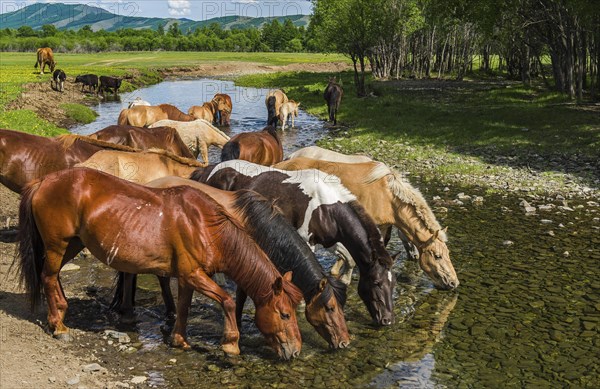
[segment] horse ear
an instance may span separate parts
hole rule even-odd
[[[283,276],[283,279],[288,282],[291,282],[292,280],[292,271],[290,271],[286,272]]]
[[[273,284],[272,287],[275,295],[280,295],[283,291],[283,278],[281,277],[277,277],[277,278]]]
[[[322,278],[324,279],[321,279],[319,286],[319,291],[322,292],[325,288],[327,284],[327,278]]]
[[[441,230],[444,231],[442,232],[446,233],[448,229],[448,226],[447,226]]]

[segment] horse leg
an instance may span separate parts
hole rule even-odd
[[[53,333],[53,337],[63,340],[69,340],[69,331],[63,322],[68,306],[58,276],[63,260],[64,250],[62,253],[58,250],[47,250],[42,272],[41,277],[42,283],[48,306],[48,314],[47,316],[49,328]]]
[[[180,277],[178,287],[178,291],[177,312],[176,319],[172,334],[172,344],[176,347],[181,347],[187,350],[191,349],[191,346],[187,343],[186,336],[187,319],[189,314],[189,309],[190,307],[194,289]]]
[[[200,150],[200,154],[202,157],[203,163],[204,161],[207,165],[209,162],[208,151],[208,147],[207,143],[203,141],[199,146]]]
[[[239,287],[237,287],[236,292],[236,320],[238,331],[242,330],[241,329],[242,321],[242,315],[245,302],[247,298],[247,296],[246,292]]]
[[[399,229],[398,230],[398,235],[401,240],[405,250],[409,259],[416,260],[420,257],[420,254],[418,248],[411,242],[409,240],[403,232]]]
[[[158,276],[159,283],[161,288],[161,293],[165,304],[166,312],[165,314],[167,318],[171,318],[175,317],[176,308],[170,286],[170,277],[162,277]]]
[[[125,323],[133,323],[135,320],[134,308],[135,300],[135,293],[137,281],[137,275],[130,273],[119,273],[119,283],[123,283],[116,289],[121,291],[122,295],[118,303],[116,304],[117,310],[121,315],[121,321]]]
[[[222,341],[222,349],[226,354],[237,355],[241,352],[238,345],[239,333],[236,323],[235,310],[236,303],[227,292],[226,292],[205,273],[198,268],[194,273],[187,277],[187,282],[194,287],[195,290],[216,301],[222,306],[225,315],[223,336]],[[177,320],[179,320],[179,306],[178,311]]]
[[[355,267],[355,262],[350,254],[346,248],[340,243],[336,243],[331,249],[335,251],[335,253],[339,255],[338,259],[335,265],[332,267],[331,274],[339,279],[345,284],[348,285],[350,284],[352,277],[353,268]]]
[[[391,239],[392,227],[391,225],[386,225],[384,226],[380,226],[379,228],[382,236],[384,240],[384,247],[386,247],[390,240]]]

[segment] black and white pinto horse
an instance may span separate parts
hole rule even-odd
[[[365,304],[372,318],[380,325],[390,325],[393,321],[393,301],[392,297],[395,281],[391,270],[393,261],[383,244],[383,240],[376,225],[356,199],[339,181],[327,179],[326,174],[315,169],[288,172],[240,160],[231,160],[203,169],[199,169],[191,175],[191,179],[209,184],[220,189],[231,190],[249,189],[258,192],[273,202],[313,249],[318,245],[340,253],[348,263],[341,279],[346,283],[350,283],[354,261],[358,265],[359,273],[358,293]]]

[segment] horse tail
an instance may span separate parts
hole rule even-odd
[[[40,185],[40,181],[35,181],[26,186],[21,195],[21,200],[19,208],[19,224],[18,247],[20,260],[19,265],[20,281],[20,285],[25,287],[31,299],[31,310],[33,311],[40,301],[42,296],[41,279],[41,275],[45,259],[45,252],[44,243],[37,227],[33,213],[32,204],[32,199]]]
[[[34,66],[34,68],[38,69],[36,68],[38,68],[39,60],[36,60],[36,62]]]
[[[238,142],[235,141],[231,142],[231,141],[226,143],[223,147],[221,154],[221,162],[232,160],[239,159],[240,155],[240,146]]]
[[[272,125],[276,126],[277,124],[278,118],[276,112],[276,97],[274,96],[269,96],[267,100],[267,106],[268,116],[267,125],[271,126]]]
[[[123,109],[120,113],[118,119],[118,125],[128,125],[128,117],[129,109]]]
[[[276,127],[270,125],[266,127],[262,130],[268,132],[272,137],[276,139],[277,143],[280,143],[280,139],[277,132]]]

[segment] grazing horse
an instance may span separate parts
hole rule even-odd
[[[337,115],[343,94],[343,90],[341,86],[337,83],[335,78],[330,78],[329,82],[324,92],[324,99],[326,100],[328,108],[329,121],[336,125],[337,125]]]
[[[218,125],[223,126],[230,126],[230,119],[232,111],[233,106],[232,105],[232,101],[230,96],[226,94],[222,94],[218,93],[213,97],[212,101],[217,103]]]
[[[174,175],[181,177],[188,177],[196,169],[205,165],[193,159],[188,159],[180,157],[161,149],[151,149],[146,151],[136,152],[128,152],[108,150],[98,152],[84,162],[74,165],[77,167],[85,167],[101,171],[126,180],[140,184],[144,184],[158,178]]]
[[[169,119],[179,121],[192,121],[197,120],[192,116],[188,115],[181,111],[175,106],[168,104],[163,104],[156,106],[135,106],[129,109],[122,110],[117,121],[119,125],[130,125],[140,127],[147,127],[161,120]]]
[[[191,106],[187,113],[197,119],[201,119],[205,120],[210,123],[215,122],[218,110],[218,103],[212,101],[206,102],[201,106]]]
[[[40,74],[44,74],[44,71],[47,64],[50,68],[50,72],[54,72],[56,64],[58,63],[54,60],[52,48],[47,47],[43,48],[37,48],[37,59],[34,67],[36,68],[40,67]]]
[[[51,174],[29,185],[23,193],[19,210],[20,230],[19,252],[20,258],[19,266],[21,279],[31,297],[33,309],[40,300],[43,291],[47,299],[49,328],[57,338],[69,339],[69,330],[63,323],[68,306],[59,277],[60,268],[72,259],[86,246],[98,260],[119,271],[133,273],[149,273],[165,277],[178,277],[179,288],[176,320],[172,336],[173,345],[190,349],[186,336],[187,319],[193,292],[197,291],[218,302],[226,314],[221,348],[228,354],[239,354],[239,333],[235,320],[235,303],[229,294],[216,284],[210,277],[215,272],[224,272],[250,295],[256,306],[256,325],[279,356],[286,360],[297,356],[301,348],[301,339],[294,310],[302,298],[301,291],[290,282],[291,273],[281,276],[265,254],[234,219],[214,200],[201,192],[185,186],[175,188],[159,189],[143,187],[91,169],[76,168]]]
[[[372,318],[380,325],[390,325],[393,321],[393,301],[392,297],[395,280],[391,271],[393,260],[385,249],[381,236],[375,224],[353,195],[339,183],[330,183],[317,180],[319,171],[309,170],[296,174],[237,160],[225,162],[206,169],[199,169],[190,178],[224,190],[252,189],[273,201],[283,214],[311,246],[321,245],[336,251],[346,257],[354,259],[358,265],[360,276],[358,286],[359,295],[367,307]],[[351,270],[342,281],[349,284],[351,275]]]
[[[326,275],[311,250],[285,218],[273,207],[272,203],[256,193],[247,191],[227,192],[187,179],[176,177],[165,177],[149,182],[147,186],[157,188],[166,188],[184,185],[190,186],[207,194],[217,202],[238,221],[266,254],[281,273],[292,271],[292,282],[300,288],[306,301],[305,314],[308,321],[327,342],[331,348],[346,348],[349,344],[350,340],[343,312],[346,298],[346,286],[335,278]],[[239,329],[241,327],[241,316],[246,296],[242,289],[238,287],[236,301],[236,315]],[[165,300],[172,300],[168,278],[159,278]],[[133,301],[122,302],[130,313],[133,307]],[[116,290],[127,290],[130,286],[124,285]],[[167,307],[174,307],[173,302],[165,301]],[[134,286],[136,281],[129,281],[129,285]],[[116,295],[115,300],[119,301],[123,298]],[[128,297],[134,296],[133,291]]]
[[[139,96],[131,102],[128,106],[129,109],[135,106],[151,106],[151,104],[149,102],[142,99]]]
[[[80,75],[76,77],[75,82],[76,83],[81,83],[82,85],[82,90],[80,91],[84,92],[84,87],[87,86],[89,91],[93,91],[95,92],[98,86],[99,81],[98,80],[98,76],[96,75],[91,74],[87,74],[85,75]]]
[[[277,122],[279,118],[281,105],[288,102],[288,98],[285,93],[280,89],[269,91],[265,99],[265,103],[267,108],[268,114],[267,125],[275,126],[276,127],[278,123]]]
[[[421,193],[402,178],[400,174],[394,171],[384,164],[379,162],[369,162],[356,164],[336,163],[314,160],[306,158],[296,158],[276,165],[277,168],[286,170],[317,169],[323,171],[329,179],[337,179],[353,193],[382,230],[384,236],[390,236],[387,232],[392,226],[396,226],[419,251],[419,263],[421,268],[431,279],[436,287],[442,289],[454,289],[460,284],[452,263],[446,243],[446,229],[442,229]]]
[[[151,125],[150,128],[165,126],[175,128],[184,142],[192,152],[196,159],[200,154],[204,162],[208,165],[208,146],[215,146],[221,148],[230,140],[230,137],[209,122],[201,119],[188,122],[184,122],[173,120],[161,120]]]
[[[56,171],[66,169],[86,160],[97,152],[106,149],[129,151],[136,151],[129,147],[101,141],[78,135],[63,135],[57,138],[48,138],[15,131],[0,129],[0,183],[19,194],[28,182]]]
[[[141,150],[145,150],[153,148],[157,148],[166,150],[178,156],[195,159],[194,156],[178,134],[177,130],[171,127],[158,127],[150,129],[145,127],[125,126],[112,125],[94,133],[89,136],[90,138],[112,143],[124,145]]]
[[[232,137],[223,147],[221,155],[221,161],[226,161],[240,159],[263,165],[269,166],[283,160],[283,146],[274,126],[266,126],[263,130],[255,132],[240,133]]]
[[[60,69],[56,69],[53,73],[53,80],[52,78],[51,85],[52,88],[52,81],[54,82],[55,88],[57,90],[61,92],[64,92],[64,83],[66,79],[66,75],[64,71]]]
[[[291,117],[291,127],[294,128],[294,117],[298,117],[298,110],[300,105],[299,101],[298,103],[293,100],[290,100],[280,106],[279,120],[282,122],[282,130],[284,130],[288,120],[288,117]]]

